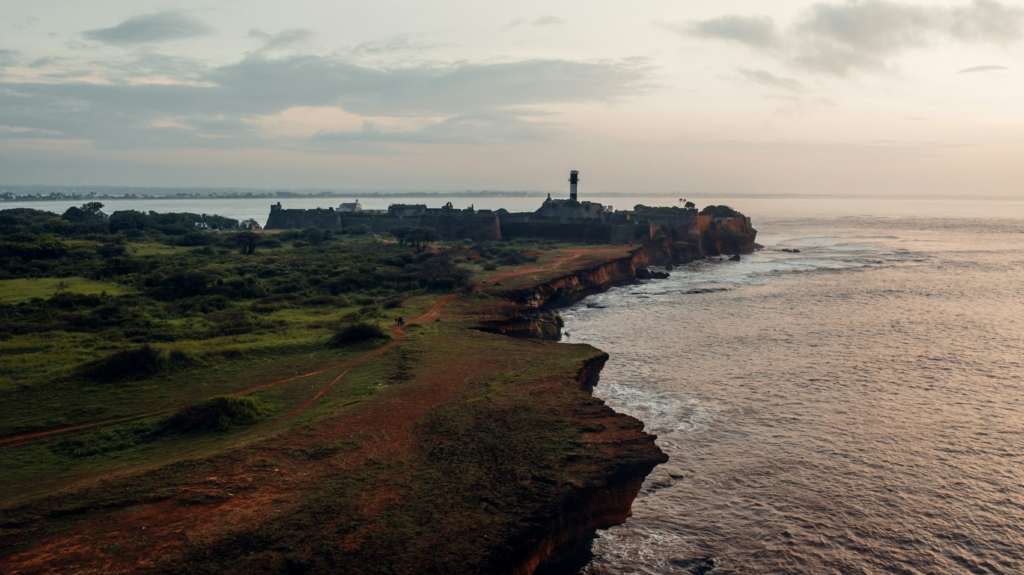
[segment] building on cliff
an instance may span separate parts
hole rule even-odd
[[[354,212],[358,212],[362,211],[362,207],[358,199],[356,199],[355,202],[349,203],[342,203],[338,206],[337,211],[343,213]]]
[[[442,240],[496,241],[518,239],[544,239],[571,243],[645,244],[658,260],[677,262],[690,260],[709,255],[747,253],[754,250],[756,233],[749,218],[724,206],[708,206],[708,213],[699,213],[691,201],[680,207],[652,207],[638,205],[632,210],[615,211],[609,206],[578,199],[579,171],[573,170],[570,176],[570,199],[554,199],[549,195],[537,211],[510,213],[505,210],[476,210],[472,205],[465,209],[455,208],[450,202],[439,208],[430,208],[424,204],[392,204],[385,210],[363,210],[359,203],[342,205],[338,209],[286,210],[279,203],[272,206],[265,230],[310,228],[339,229],[364,226],[376,233],[386,233],[397,227],[427,227],[435,229]]]

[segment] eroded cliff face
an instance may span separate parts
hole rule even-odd
[[[524,312],[507,319],[485,321],[477,328],[482,331],[515,337],[556,341],[561,340],[561,332],[564,323],[561,317],[553,312],[533,311]]]
[[[644,432],[642,421],[616,412],[598,400],[578,413],[577,421],[583,436],[583,444],[577,454],[573,454],[574,465],[584,468],[584,481],[569,494],[562,510],[548,526],[546,535],[539,539],[532,552],[522,563],[511,570],[514,575],[573,572],[589,562],[591,544],[598,529],[606,529],[623,523],[632,515],[631,506],[645,479],[655,466],[668,460],[668,456],[655,445],[656,436]],[[598,382],[601,369],[609,358],[606,353],[584,362],[577,376],[579,389],[589,393]]]
[[[519,290],[512,295],[516,303],[526,308],[537,309],[556,307],[569,305],[587,296],[617,285],[621,285],[636,280],[636,269],[647,266],[649,262],[648,251],[644,246],[636,250],[629,256],[604,263],[595,267],[578,271],[543,283],[528,289]]]
[[[557,341],[561,339],[561,331],[564,326],[562,318],[550,309],[567,306],[597,292],[636,281],[638,270],[645,270],[649,260],[647,247],[643,246],[632,252],[630,256],[613,260],[591,268],[577,271],[526,289],[518,290],[508,295],[515,304],[514,311],[503,318],[484,321],[478,328],[483,331],[516,337]]]
[[[624,523],[632,515],[631,506],[647,475],[658,465],[667,461],[669,457],[655,445],[656,436],[644,432],[644,423],[627,415],[617,413],[598,400],[576,412],[576,422],[583,438],[582,446],[570,459],[577,475],[584,477],[573,489],[523,562],[509,571],[515,575],[573,572],[587,563],[591,557],[590,550],[596,531]],[[492,322],[480,329],[512,336],[557,340],[561,336],[562,318],[547,310],[575,302],[590,294],[633,281],[649,261],[647,248],[641,247],[629,256],[558,278],[513,294],[519,311],[511,318]],[[575,382],[580,391],[591,394],[609,357],[606,352],[582,362]]]
[[[757,247],[756,240],[757,230],[753,228],[749,218],[727,218],[727,221],[722,223],[714,222],[701,234],[702,247],[705,254],[710,256],[746,254],[752,253]]]

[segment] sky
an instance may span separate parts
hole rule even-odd
[[[1024,196],[1024,3],[989,0],[939,2],[752,0],[519,1],[515,2],[377,0],[363,1],[177,0],[173,3],[119,0],[4,0],[0,5],[0,184],[428,190],[564,190],[569,169],[580,169],[580,190],[611,192]]]

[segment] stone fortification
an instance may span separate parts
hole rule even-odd
[[[271,230],[276,229],[298,229],[310,227],[324,229],[338,229],[342,227],[340,215],[333,208],[323,209],[284,209],[280,202],[271,206],[271,211],[265,229]]]
[[[651,207],[638,205],[632,210],[614,211],[600,204],[573,200],[553,200],[549,197],[536,212],[510,213],[504,210],[456,209],[449,203],[440,208],[430,208],[424,204],[393,204],[386,210],[359,210],[340,212],[333,209],[285,210],[280,203],[272,206],[266,229],[280,229],[313,227],[327,229],[364,227],[375,233],[386,233],[398,227],[432,227],[443,240],[493,241],[519,239],[543,239],[573,243],[643,244],[648,246],[653,261],[659,263],[677,263],[710,255],[748,253],[754,249],[756,233],[749,218],[735,212],[730,216],[699,215],[695,206],[688,202],[685,207]]]

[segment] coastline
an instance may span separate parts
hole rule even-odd
[[[613,411],[591,395],[608,354],[589,346],[557,344],[545,339],[506,337],[473,329],[489,321],[531,313],[551,314],[554,307],[635,279],[636,266],[647,264],[643,247],[625,254],[584,249],[549,265],[480,288],[486,297],[442,298],[449,307],[435,303],[400,346],[377,352],[347,378],[398,364],[409,373],[396,377],[371,400],[348,405],[326,395],[322,404],[289,424],[257,433],[231,447],[143,469],[128,469],[72,483],[57,490],[4,505],[0,539],[7,551],[0,558],[5,573],[65,572],[64,565],[78,565],[72,572],[175,572],[253,570],[255,557],[273,557],[264,569],[293,564],[308,572],[328,572],[323,554],[300,542],[324,525],[340,522],[337,533],[313,533],[331,552],[355,559],[353,572],[367,571],[378,561],[390,561],[396,572],[421,572],[426,566],[451,572],[537,573],[585,561],[595,530],[624,522],[647,473],[667,459],[637,419]],[[373,539],[383,533],[402,539],[398,549],[382,547]],[[507,297],[520,286],[532,291],[525,304]],[[410,517],[420,526],[410,530],[395,524],[394,516]],[[416,499],[410,503],[393,499],[396,492]],[[494,461],[495,452],[504,452],[505,461]]]

